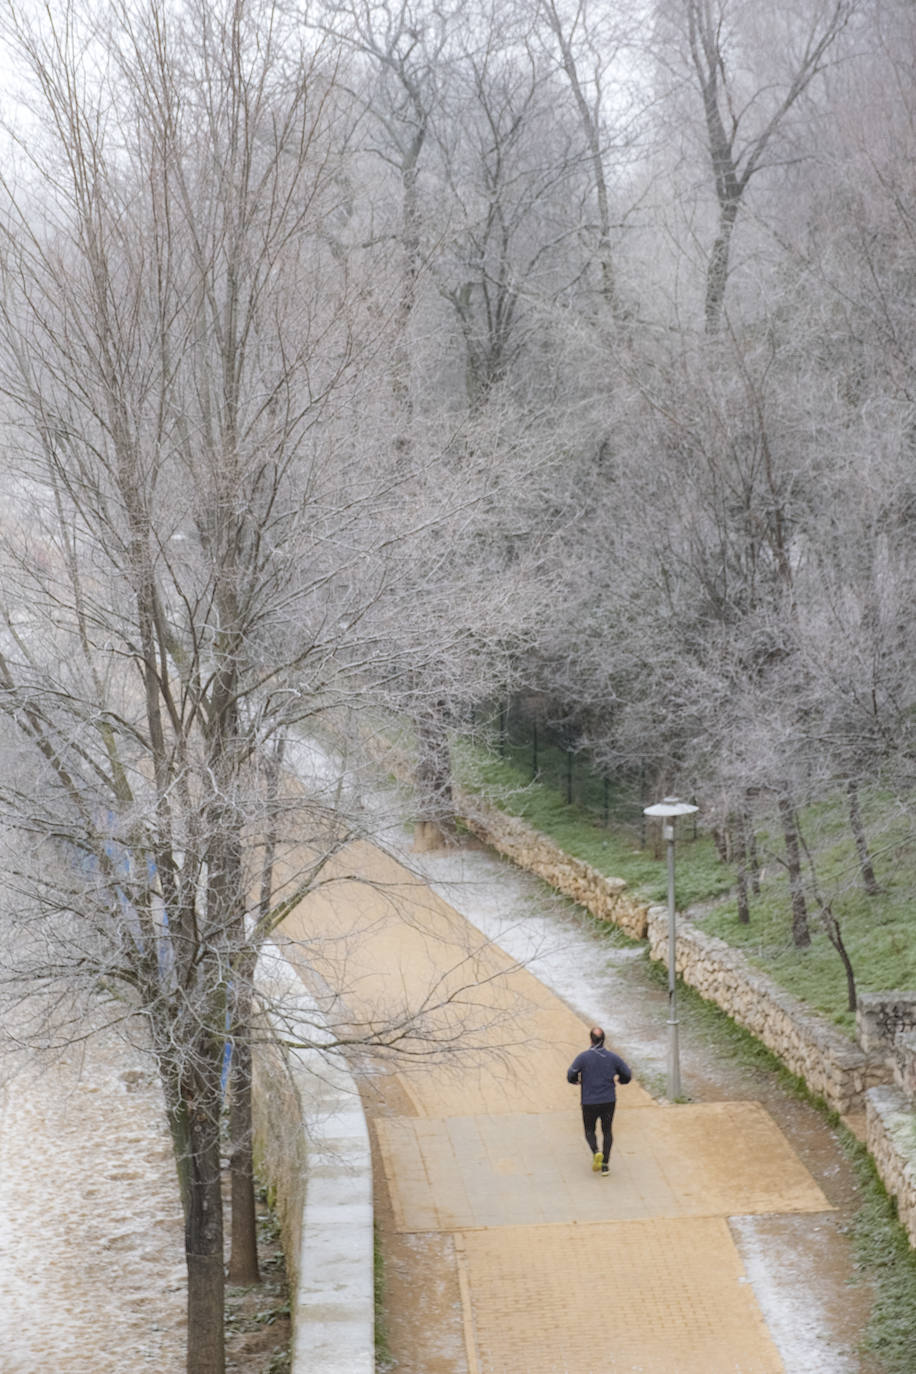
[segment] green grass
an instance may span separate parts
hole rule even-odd
[[[859,993],[916,987],[916,918],[912,899],[916,884],[916,848],[908,819],[886,804],[882,814],[880,796],[871,799],[870,835],[877,838],[872,846],[880,893],[871,897],[864,891],[843,807],[826,802],[806,809],[800,820],[816,864],[818,889],[836,914],[854,970]],[[775,856],[781,852],[780,837],[763,833],[759,840],[764,865],[760,896],[753,899],[750,925],[740,924],[734,896],[717,905],[704,919],[704,928],[744,951],[749,958],[795,995],[848,1031],[854,1025],[854,1014],[848,1010],[845,976],[840,961],[819,920],[816,903],[808,901],[812,943],[810,949],[799,951],[792,945],[789,895],[784,871]]]
[[[838,918],[861,994],[916,986],[916,839],[909,816],[877,790],[862,797],[862,810],[881,893],[868,897],[862,886],[844,799],[829,799],[806,808],[801,815],[802,830],[815,863],[818,889]],[[811,948],[798,951],[792,941],[790,897],[782,856],[785,847],[777,827],[757,835],[762,870],[760,895],[752,898],[750,925],[738,922],[734,869],[720,860],[711,839],[701,829],[693,839],[691,823],[681,822],[676,859],[676,896],[679,909],[692,908],[704,929],[738,948],[785,989],[850,1033],[855,1015],[848,1010],[846,980],[841,961],[820,924],[807,870]],[[609,876],[620,877],[651,903],[667,900],[667,872],[663,853],[639,846],[638,808],[631,792],[609,790],[609,826],[585,806],[568,804],[563,790],[530,778],[530,759],[499,756],[464,741],[455,749],[456,773],[464,787],[483,792],[506,811],[522,817],[570,853]]]
[[[657,858],[651,848],[640,849],[635,827],[617,825],[605,826],[575,803],[570,806],[562,795],[547,785],[531,782],[525,771],[510,758],[502,758],[465,743],[455,749],[455,769],[459,782],[469,790],[486,793],[501,809],[523,818],[571,855],[581,859],[608,876],[619,877],[654,903],[667,900],[667,873],[664,854]],[[694,840],[691,825],[683,823],[677,851],[676,892],[679,908],[707,901],[727,891],[733,880],[730,871],[719,862],[711,839],[701,834]],[[623,809],[619,793],[614,795],[618,811]]]
[[[592,771],[585,756],[574,754],[541,740],[537,752],[537,778],[544,785],[575,804],[581,812],[604,824],[609,823],[621,828],[638,822],[641,808],[640,799],[632,789],[620,787]],[[521,745],[503,741],[499,753],[511,766],[515,776],[525,779],[533,779],[535,772],[535,758],[531,740]]]
[[[853,1228],[852,1237],[857,1266],[875,1285],[875,1295],[866,1336],[866,1346],[878,1356],[886,1374],[912,1374],[916,1367],[916,1256],[898,1219],[894,1202],[887,1194],[864,1147],[847,1132],[842,1131],[841,1143],[858,1176],[862,1200]]]

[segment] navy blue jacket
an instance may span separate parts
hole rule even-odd
[[[631,1070],[620,1057],[602,1046],[594,1046],[577,1055],[567,1071],[567,1079],[570,1084],[581,1083],[581,1105],[592,1105],[616,1101],[615,1078],[623,1085],[631,1081]]]

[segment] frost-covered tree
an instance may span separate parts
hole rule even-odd
[[[103,999],[114,1019],[143,1029],[162,1082],[185,1210],[189,1300],[188,1369],[213,1374],[223,1370],[223,1248],[220,1167],[221,1078],[226,1041],[233,1043],[234,1222],[249,1215],[232,1262],[235,1275],[253,1277],[249,1134],[245,1113],[253,972],[259,949],[294,903],[315,887],[356,826],[339,796],[302,792],[278,771],[290,736],[382,699],[410,656],[453,652],[438,615],[408,619],[402,571],[432,529],[446,542],[474,495],[434,476],[451,470],[441,441],[407,463],[385,443],[387,322],[372,312],[371,267],[363,244],[345,252],[354,105],[342,79],[342,51],[328,39],[311,46],[285,10],[264,0],[233,0],[225,5],[117,6],[101,20],[92,8],[28,21],[7,11],[4,34],[28,94],[2,186],[0,381],[6,419],[0,703],[6,764],[0,789],[5,879],[17,895],[16,915],[3,935],[5,993],[40,997],[43,1016],[33,1032],[47,1044],[79,1034],[79,1001]],[[360,1027],[349,1023],[343,989],[327,987],[328,957],[321,962],[332,1042],[408,1048],[434,1038],[435,1006],[455,995],[443,988]]]

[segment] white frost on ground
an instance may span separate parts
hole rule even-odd
[[[150,1078],[148,1063],[110,1031],[66,1051],[65,1057],[48,1067],[24,1066],[0,1085],[0,1366],[4,1374],[136,1374],[146,1368],[158,1374],[179,1374],[185,1363],[185,1274],[182,1220],[175,1167],[158,1083]]]
[[[817,1217],[792,1218],[782,1235],[776,1234],[777,1218],[747,1216],[730,1218],[730,1227],[746,1272],[771,1335],[783,1359],[786,1374],[855,1374],[860,1363],[851,1352],[840,1350],[833,1338],[827,1314],[814,1295],[807,1257],[800,1259],[801,1249],[792,1244],[792,1232],[801,1224],[810,1232],[819,1230]]]
[[[638,1047],[641,1063],[661,1072],[665,1066],[665,1042],[661,1036],[634,1046],[632,1022],[620,1012],[619,998],[614,994],[622,965],[645,954],[639,945],[599,946],[585,929],[561,915],[557,905],[531,877],[484,851],[441,850],[404,856],[424,876],[436,892],[472,922],[486,937],[496,943],[587,1020],[598,1022],[607,1029],[609,1041],[626,1040],[631,1052]]]

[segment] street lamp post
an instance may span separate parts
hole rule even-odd
[[[677,798],[667,797],[662,802],[644,808],[644,815],[661,819],[663,823],[663,836],[667,844],[668,913],[668,1096],[670,1101],[676,1101],[681,1095],[679,1052],[679,1032],[676,996],[676,928],[674,875],[675,871],[675,825],[678,817],[694,814],[699,810],[696,806],[680,802]]]

